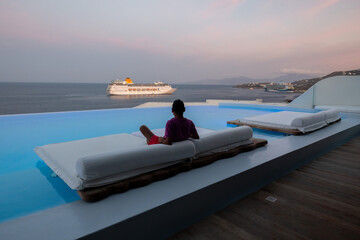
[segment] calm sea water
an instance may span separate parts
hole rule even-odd
[[[266,92],[261,89],[254,89],[254,90],[235,88],[231,86],[219,85],[171,85],[178,89],[171,95],[145,96],[133,96],[129,97],[121,96],[106,96],[106,90],[107,84],[75,83],[0,83],[0,114],[11,114],[28,113],[51,112],[102,109],[125,108],[133,107],[150,101],[157,102],[171,102],[176,99],[181,99],[186,102],[203,102],[207,99],[246,100],[253,100],[261,98],[265,102],[283,102],[290,99],[293,99],[299,95],[298,93],[278,93]]]

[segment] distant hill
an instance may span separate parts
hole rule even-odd
[[[337,71],[329,74],[325,76],[316,78],[306,79],[295,81],[292,83],[295,89],[300,92],[305,91],[318,82],[326,78],[337,76],[351,76],[360,75],[360,69],[356,69],[358,70],[341,71]]]
[[[273,78],[260,78],[262,79],[251,78],[243,76],[231,78],[219,79],[209,79],[197,81],[196,81],[192,83],[199,84],[206,84],[227,85],[236,85],[244,83],[263,82],[291,82],[302,79],[306,79],[311,78],[318,77],[320,76],[307,74],[290,73],[288,74],[283,75]]]
[[[292,82],[292,86],[294,87],[295,92],[304,92],[312,86],[321,80],[331,77],[336,76],[351,76],[360,75],[360,69],[356,70],[342,71],[337,71],[322,77],[311,78],[298,80]],[[244,83],[235,85],[235,87],[241,88],[245,88],[258,89],[264,88],[264,85],[268,84],[272,82],[274,83],[279,82],[279,78],[274,78],[276,79],[262,81],[255,83]]]
[[[253,82],[258,80],[256,79],[255,79],[243,76],[239,76],[241,77],[228,78],[222,79],[208,79],[196,81],[193,81],[193,83],[198,84],[208,84],[225,85],[233,85],[239,83],[248,83]]]
[[[279,77],[272,78],[270,79],[266,79],[266,81],[273,82],[288,82],[288,83],[303,79],[305,79],[319,77],[319,75],[309,74],[291,73],[288,74],[279,76]]]

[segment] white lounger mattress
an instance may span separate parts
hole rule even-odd
[[[201,150],[202,155],[205,150],[211,152],[211,150],[224,151],[234,147],[249,143],[249,140],[252,136],[252,130],[248,127],[241,127],[216,131],[198,128],[200,140],[188,140],[168,145],[159,144],[147,146],[144,138],[139,136],[138,133],[130,134],[125,133],[80,140],[68,142],[51,144],[35,148],[34,150],[54,172],[66,182],[71,189],[81,190],[85,188],[102,186],[158,169],[172,165],[190,158],[194,158],[198,156],[196,146]]]
[[[246,124],[268,127],[276,129],[280,129],[295,130],[304,133],[310,132],[321,128],[327,125],[340,119],[339,114],[336,110],[329,110],[315,113],[297,112],[285,111],[245,118],[237,120],[242,124]]]

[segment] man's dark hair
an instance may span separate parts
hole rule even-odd
[[[183,101],[182,101],[179,99],[178,99],[174,101],[172,107],[172,111],[176,113],[181,116],[182,116],[185,111],[185,107]]]

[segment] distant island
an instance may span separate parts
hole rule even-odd
[[[283,83],[283,85],[285,85],[293,89],[293,92],[304,92],[310,88],[312,86],[321,80],[331,77],[336,76],[353,76],[360,75],[360,69],[356,69],[358,70],[341,71],[337,71],[322,77],[298,80],[291,83]],[[264,89],[267,87],[266,86],[279,84],[280,83],[270,82],[249,82],[251,83],[246,83],[238,85],[233,86],[237,88],[256,89]]]

